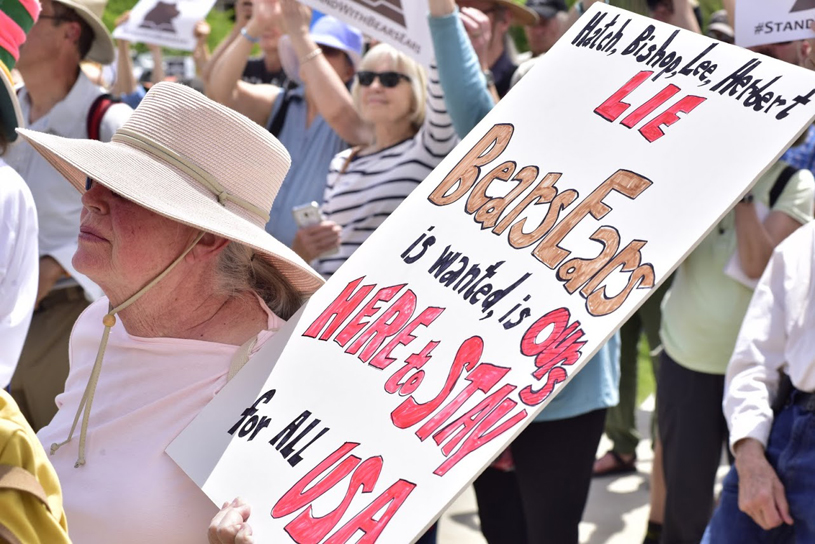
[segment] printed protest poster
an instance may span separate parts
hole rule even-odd
[[[196,23],[205,18],[215,3],[215,0],[140,0],[131,10],[129,20],[115,29],[113,33],[114,38],[149,44],[154,44],[170,48],[191,51],[195,48],[196,41],[193,35],[193,30]]]
[[[433,50],[427,19],[428,9],[426,0],[299,0],[304,4],[325,14],[330,15],[360,30],[364,34],[391,45],[410,56],[425,66],[430,66],[433,58]]]
[[[450,154],[290,322],[261,349],[167,451],[217,505],[240,495],[252,503],[252,523],[258,542],[334,543],[355,542],[405,543],[415,539],[570,380],[609,337],[744,194],[815,116],[815,73],[599,3],[586,13],[539,63]]]
[[[736,44],[746,48],[765,44],[786,42],[796,40],[815,38],[815,32],[810,31],[810,26],[815,20],[815,0],[737,0],[735,15],[735,34]]]

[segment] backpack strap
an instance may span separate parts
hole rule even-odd
[[[10,489],[20,491],[29,494],[36,498],[46,506],[50,512],[50,508],[45,491],[36,477],[26,470],[18,466],[6,465],[0,465],[0,489]]]
[[[778,200],[793,175],[799,171],[799,169],[791,165],[787,165],[777,178],[770,192],[769,199],[769,207],[772,208]]]
[[[257,341],[257,336],[255,336],[239,347],[239,348],[233,357],[230,363],[230,367],[227,376],[227,381],[230,381],[243,367],[248,361],[251,352]]]
[[[283,93],[281,104],[277,111],[269,123],[268,130],[273,136],[278,137],[285,121],[287,111],[292,98],[291,91],[293,89],[285,89]]]
[[[86,130],[89,139],[96,140],[100,140],[101,134],[101,124],[104,117],[108,110],[112,105],[121,102],[110,94],[105,93],[100,95],[95,99],[90,108],[88,113]]]

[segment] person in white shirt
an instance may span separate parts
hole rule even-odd
[[[36,203],[39,225],[39,283],[34,316],[17,368],[11,382],[12,395],[33,428],[37,430],[49,422],[56,410],[54,399],[63,389],[68,370],[68,341],[73,322],[90,301],[100,296],[99,287],[72,268],[71,258],[76,250],[81,204],[79,195],[71,187],[66,187],[59,172],[51,166],[25,142],[10,149],[4,158],[26,181]],[[18,93],[23,119],[28,128],[72,138],[87,138],[89,130],[98,130],[99,139],[107,142],[133,111],[125,104],[112,104],[103,113],[94,105],[104,91],[92,83],[80,70],[80,60],[87,59],[106,65],[114,60],[114,43],[100,19],[106,4],[105,0],[42,0],[42,12],[21,49],[17,67],[25,83]]]
[[[40,7],[37,0],[22,0],[16,4],[17,10],[6,10],[0,4],[0,14],[4,19],[4,24],[0,26],[0,375],[0,389],[7,386],[17,364],[31,319],[37,288],[38,266],[37,233],[37,217],[32,195],[22,179],[1,157],[18,138],[15,129],[22,125],[22,117],[13,87],[13,80],[10,72],[19,56],[19,47],[25,39],[26,33],[37,19]]]
[[[723,408],[730,431],[730,447],[737,461],[725,480],[719,506],[706,531],[703,543],[756,543],[763,542],[792,543],[815,542],[815,393],[815,236],[815,223],[811,222],[789,236],[775,251],[756,289],[741,327],[735,349],[727,370]]]

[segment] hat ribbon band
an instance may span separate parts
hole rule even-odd
[[[223,205],[230,201],[260,218],[266,223],[270,220],[268,210],[264,210],[250,202],[240,197],[230,193],[208,172],[196,165],[193,161],[162,144],[145,136],[128,129],[120,128],[113,137],[111,141],[129,144],[183,171],[216,195],[219,203]]]

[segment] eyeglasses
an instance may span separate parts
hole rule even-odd
[[[364,87],[372,85],[375,79],[379,79],[381,85],[386,88],[394,88],[403,80],[410,82],[411,80],[408,76],[394,71],[382,72],[361,71],[357,73],[357,78],[360,85]]]

